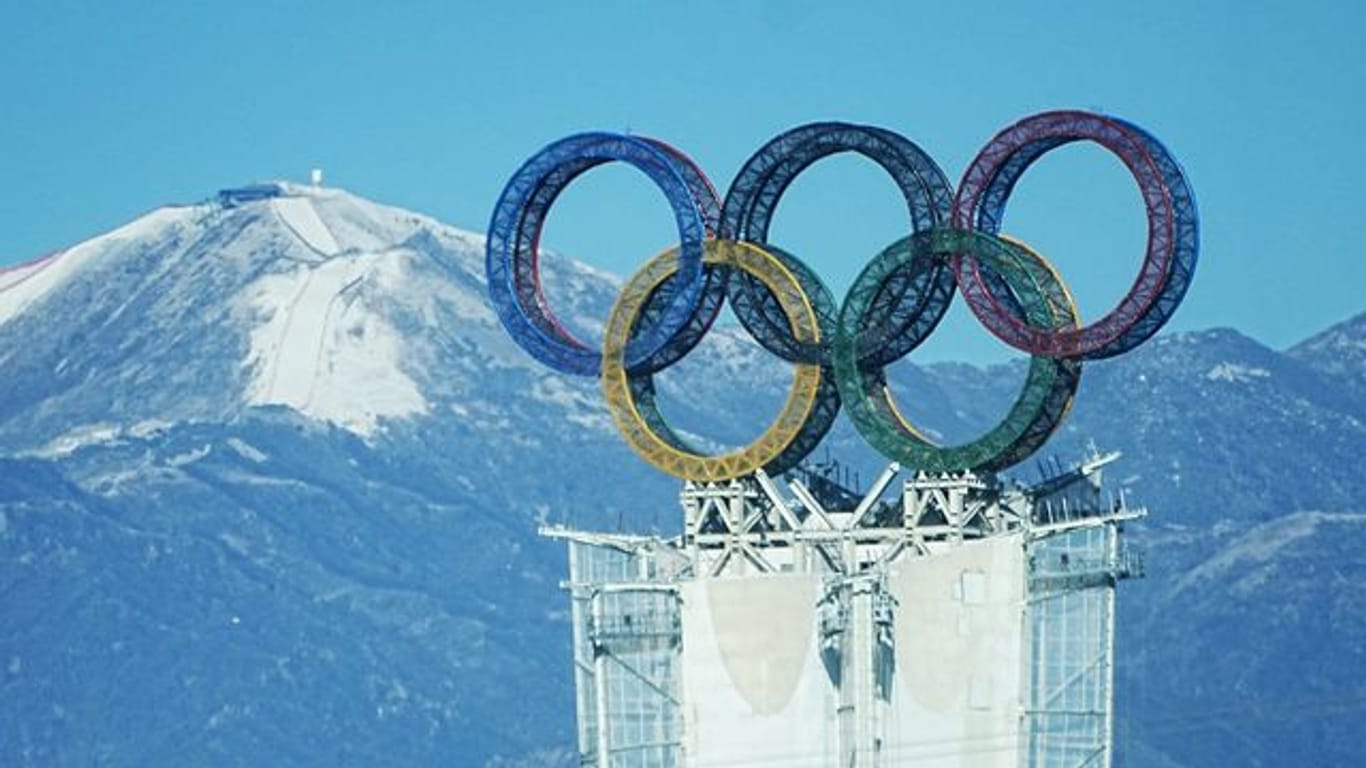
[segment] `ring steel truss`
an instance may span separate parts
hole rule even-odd
[[[491,299],[508,333],[534,357],[564,374],[599,375],[614,421],[632,448],[656,468],[688,480],[718,480],[741,476],[762,467],[773,475],[789,469],[816,448],[844,404],[856,428],[877,451],[912,468],[932,471],[999,470],[1019,462],[1039,448],[1064,420],[1077,389],[1083,360],[1112,357],[1130,351],[1157,332],[1173,314],[1189,287],[1198,257],[1198,218],[1193,192],[1180,165],[1156,137],[1126,120],[1082,111],[1053,111],[1026,117],[993,137],[971,163],[955,191],[931,157],[913,142],[887,129],[839,122],[813,123],[789,130],[764,145],[744,164],[722,199],[703,172],[678,149],[654,139],[605,133],[578,134],[552,143],[526,161],[507,184],[495,208],[489,229],[486,262]],[[1147,244],[1135,283],[1113,309],[1092,324],[1080,324],[1073,299],[1056,269],[1023,242],[999,234],[1007,201],[1023,173],[1047,152],[1077,140],[1093,142],[1116,154],[1138,183],[1148,223]],[[680,245],[651,260],[626,283],[612,310],[601,351],[575,338],[556,318],[541,289],[538,238],[554,200],[576,177],[613,160],[634,166],[659,187],[674,212]],[[985,327],[1004,342],[1031,355],[1028,375],[1017,400],[1001,423],[979,438],[960,446],[937,446],[901,415],[887,390],[885,368],[918,347],[934,330],[958,292]],[[800,173],[824,157],[857,152],[889,173],[906,201],[910,233],[875,256],[840,303],[805,262],[767,239],[772,217],[785,191]],[[668,425],[656,403],[652,376],[678,361],[700,342],[726,303],[763,349],[794,365],[794,382],[777,420],[749,446],[718,457],[695,450]]]

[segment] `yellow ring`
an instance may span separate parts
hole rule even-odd
[[[741,449],[715,457],[682,450],[661,439],[642,418],[630,389],[630,377],[624,367],[625,349],[635,323],[652,292],[678,270],[679,248],[673,248],[651,259],[625,284],[610,314],[604,334],[602,382],[606,402],[616,425],[634,452],[661,471],[686,480],[715,481],[748,475],[780,455],[797,436],[815,404],[822,373],[819,365],[795,363],[794,380],[785,403],[777,418],[759,438]],[[756,277],[774,294],[798,342],[816,344],[821,340],[816,313],[797,280],[777,258],[752,243],[727,240],[709,240],[704,243],[703,265],[738,269]]]

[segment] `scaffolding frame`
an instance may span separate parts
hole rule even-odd
[[[571,577],[564,584],[571,597],[580,765],[598,768],[691,768],[686,752],[679,663],[683,635],[680,586],[688,581],[780,573],[820,573],[824,589],[815,611],[822,658],[839,689],[838,765],[859,767],[896,765],[885,753],[878,713],[885,709],[895,603],[885,587],[888,568],[903,558],[931,557],[998,536],[1018,536],[1024,548],[1026,598],[1020,608],[1025,657],[1020,674],[1017,765],[1057,767],[1110,766],[1113,759],[1114,594],[1117,581],[1142,574],[1142,559],[1121,544],[1122,524],[1147,514],[1123,498],[1102,493],[1101,470],[1119,455],[1094,455],[1072,468],[1051,467],[1042,481],[1028,487],[969,472],[916,475],[906,479],[891,501],[884,499],[901,469],[893,463],[863,494],[824,492],[808,479],[788,478],[785,492],[765,473],[721,483],[685,483],[680,495],[685,531],[675,538],[596,533],[544,526],[540,533],[569,543]]]

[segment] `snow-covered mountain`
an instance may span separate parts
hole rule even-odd
[[[635,460],[614,431],[594,382],[550,374],[506,338],[484,298],[482,236],[336,190],[276,183],[228,191],[202,204],[162,208],[104,236],[0,274],[0,764],[277,764],[537,766],[574,763],[563,552],[533,534],[546,518],[602,528],[673,529],[677,485]],[[1354,463],[1366,452],[1366,409],[1348,353],[1366,343],[1360,317],[1284,355],[1228,329],[1161,337],[1125,358],[1089,366],[1071,419],[1047,451],[1071,458],[1090,441],[1127,452],[1118,477],[1155,515],[1133,534],[1150,548],[1149,579],[1126,587],[1122,601],[1121,740],[1143,765],[1278,764],[1273,740],[1309,739],[1296,764],[1337,765],[1360,719],[1334,714],[1276,723],[1179,716],[1230,708],[1230,693],[1246,707],[1346,696],[1343,679],[1366,676],[1366,612],[1320,596],[1326,585],[1360,583],[1366,482]],[[779,405],[788,374],[735,331],[720,327],[686,363],[658,377],[671,418],[722,443],[744,442]],[[1017,362],[983,370],[966,365],[900,366],[896,373],[912,418],[951,441],[989,427],[1024,376]],[[552,254],[545,259],[556,306],[578,328],[600,326],[616,288],[615,278]],[[844,423],[828,438],[832,451],[869,475],[880,463]],[[1289,665],[1308,649],[1339,666]],[[1294,604],[1295,614],[1258,612],[1257,604]],[[1241,663],[1198,663],[1205,653]]]
[[[1366,400],[1366,311],[1340,323],[1294,346],[1289,352],[1292,357],[1313,367],[1337,381],[1361,401]]]
[[[251,406],[278,404],[365,436],[374,436],[382,423],[430,413],[438,404],[467,395],[475,375],[447,341],[477,348],[491,367],[532,370],[532,365],[499,331],[482,289],[482,238],[408,212],[363,201],[340,191],[278,184],[278,196],[238,204],[229,192],[207,204],[159,209],[116,231],[0,276],[0,366],[28,375],[6,376],[3,437],[9,446],[59,449],[120,432],[154,430],[156,423],[231,419]]]

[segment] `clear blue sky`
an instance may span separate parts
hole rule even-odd
[[[974,153],[996,130],[1033,111],[1062,107],[1096,108],[1129,118],[1161,137],[1183,162],[1198,193],[1203,225],[1202,263],[1173,329],[1231,325],[1277,348],[1366,308],[1362,218],[1366,73],[1366,5],[1352,2],[1087,2],[808,3],[804,2],[216,3],[21,2],[0,10],[0,264],[26,260],[99,233],[162,203],[199,200],[224,186],[265,178],[306,178],[309,167],[324,167],[330,184],[481,230],[504,180],[529,153],[564,134],[587,129],[628,130],[665,139],[692,155],[723,190],[742,161],[768,138],[793,125],[822,118],[874,123],[902,132],[926,147],[955,182]],[[1006,226],[1057,262],[1089,318],[1108,309],[1133,278],[1144,236],[1137,192],[1118,162],[1098,150],[1071,146],[1029,171],[1008,208]],[[869,162],[843,157],[825,161],[800,178],[779,210],[772,238],[815,265],[841,294],[868,256],[905,232],[904,216],[890,182]],[[627,169],[605,168],[572,187],[548,223],[548,245],[622,273],[671,241],[672,223],[662,198]],[[993,360],[1005,353],[959,308],[925,359]]]

